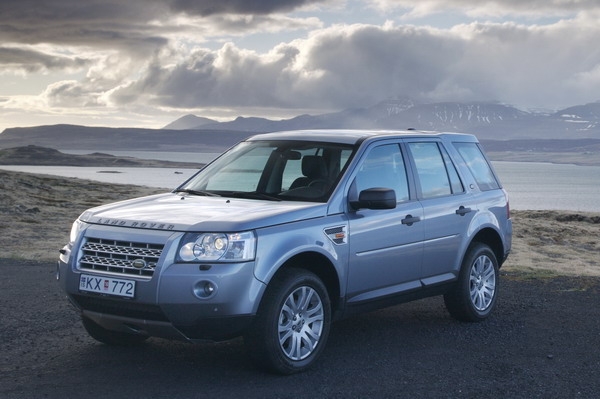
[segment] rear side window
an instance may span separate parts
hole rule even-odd
[[[465,162],[479,186],[480,190],[484,191],[498,189],[500,186],[489,164],[483,154],[481,149],[477,143],[454,143],[455,147]]]
[[[460,193],[464,191],[463,187],[455,168],[446,152],[439,148],[438,144],[434,142],[419,142],[407,144],[412,157],[413,157],[423,198],[432,198],[450,195]]]

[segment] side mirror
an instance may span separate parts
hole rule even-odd
[[[370,188],[360,192],[358,201],[351,201],[350,204],[355,210],[366,208],[367,209],[379,210],[384,209],[394,209],[396,206],[396,197],[394,189],[376,187],[378,188]]]

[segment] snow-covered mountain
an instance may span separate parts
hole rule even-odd
[[[316,115],[302,115],[289,119],[276,121],[263,118],[245,118],[239,117],[233,121],[196,124],[192,118],[186,125],[180,118],[178,129],[201,129],[239,131],[254,133],[282,130],[309,129],[349,128],[400,129],[413,128],[422,130],[457,131],[477,134],[480,138],[493,139],[546,139],[589,138],[600,137],[600,102],[571,107],[554,113],[523,111],[511,106],[498,103],[474,102],[470,103],[448,102],[421,104],[405,98],[387,100],[368,108],[349,109],[339,112]]]

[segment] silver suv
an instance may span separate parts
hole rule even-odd
[[[479,321],[489,316],[497,301],[500,267],[511,249],[512,228],[507,196],[474,135],[444,133],[353,131],[349,130],[286,132],[257,135],[233,147],[172,192],[102,206],[85,211],[73,225],[69,242],[61,251],[57,274],[61,285],[80,313],[84,327],[93,338],[108,344],[126,345],[139,343],[151,336],[193,341],[220,340],[243,336],[252,357],[260,366],[285,375],[312,367],[324,350],[332,321],[361,312],[434,295],[443,295],[449,314],[462,321]]]

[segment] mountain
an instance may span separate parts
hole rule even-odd
[[[160,129],[109,128],[66,125],[41,126],[25,128],[9,128],[0,134],[0,148],[7,148],[34,145],[63,150],[124,151],[173,151],[220,152],[252,134],[284,130],[323,129],[409,129],[465,132],[474,134],[483,141],[528,140],[559,140],[600,139],[600,102],[570,107],[556,112],[536,112],[524,111],[505,104],[476,102],[467,103],[447,102],[421,104],[405,98],[387,100],[368,108],[358,108],[317,115],[300,115],[290,119],[276,120],[254,117],[240,117],[228,122],[218,122],[210,119],[187,115]]]
[[[405,98],[397,100],[387,100],[368,108],[350,109],[338,112],[315,115],[302,115],[289,119],[276,121],[263,118],[238,118],[233,121],[202,125],[201,129],[240,131],[255,133],[289,130],[343,128],[368,129],[401,129],[414,128],[419,130],[456,131],[476,134],[480,138],[496,140],[517,139],[571,139],[600,137],[600,102],[571,107],[554,113],[523,111],[511,106],[497,103],[474,102],[470,103],[447,102],[420,104]]]
[[[179,130],[198,129],[203,126],[218,123],[216,120],[211,119],[188,114],[170,123],[162,128],[168,130]]]
[[[579,124],[587,128],[598,127],[600,120],[600,102],[583,105],[575,106],[559,111],[552,116],[565,120],[565,122]]]

